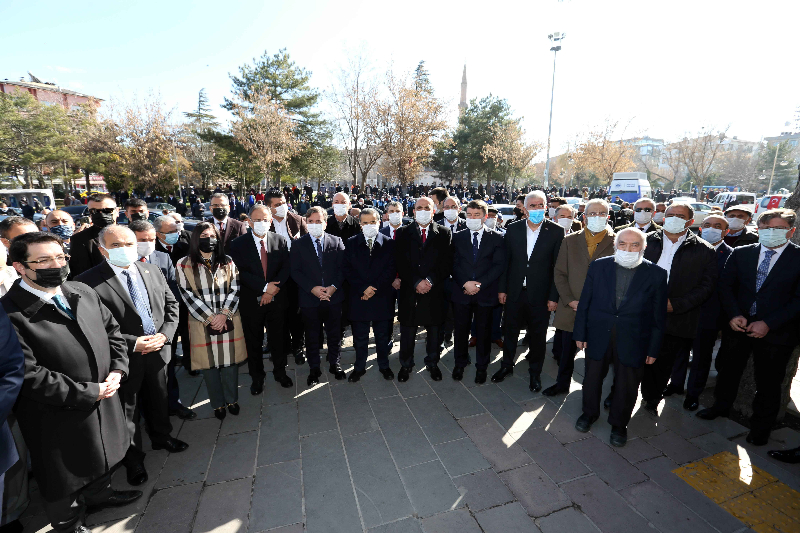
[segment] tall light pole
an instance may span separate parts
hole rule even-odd
[[[766,195],[769,196],[771,192],[772,183],[773,183],[774,174],[777,162],[778,154],[780,147],[780,143],[776,143],[775,148],[776,146],[776,151],[770,178]],[[788,161],[782,161],[780,165],[784,166],[788,164]]]
[[[554,52],[554,61],[552,81],[551,92],[551,98],[550,115],[548,131],[547,148],[545,173],[543,183],[543,187],[546,189],[549,183],[549,165],[550,143],[550,139],[552,127],[552,117],[554,92],[555,72],[557,52],[561,50],[560,44],[556,44],[565,38],[565,33],[555,32],[547,37],[554,42],[554,46],[552,46],[550,50]]]

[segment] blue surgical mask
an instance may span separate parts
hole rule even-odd
[[[531,223],[536,224],[540,224],[544,220],[545,210],[543,209],[538,209],[534,210],[529,210],[528,214],[528,218]]]
[[[124,268],[129,266],[138,259],[137,247],[125,247],[121,247],[109,249],[106,249],[108,256],[108,262],[116,266]]]
[[[663,225],[663,229],[668,232],[675,234],[683,232],[685,228],[686,221],[678,217],[670,216],[671,217],[666,217]]]
[[[165,243],[168,245],[172,245],[176,244],[179,239],[180,235],[178,232],[174,232],[176,233],[171,233],[165,234]]]
[[[702,228],[700,233],[700,237],[709,243],[714,244],[722,240],[722,230],[715,228],[709,227],[707,228]]]
[[[60,237],[63,240],[70,239],[74,232],[74,228],[72,226],[64,225],[60,225],[49,228],[49,232]]]
[[[758,230],[759,243],[768,248],[775,248],[784,245],[788,240],[787,233],[791,230],[782,228],[766,228]]]

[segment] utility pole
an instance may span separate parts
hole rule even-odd
[[[550,50],[554,52],[554,59],[552,80],[550,114],[548,132],[546,158],[545,174],[544,175],[543,186],[546,190],[549,184],[549,170],[550,148],[550,141],[552,126],[552,118],[554,94],[555,73],[556,65],[557,52],[561,50],[561,46],[558,44],[554,44]],[[565,38],[565,33],[555,32],[552,34],[548,35],[548,38],[555,43],[559,42]]]

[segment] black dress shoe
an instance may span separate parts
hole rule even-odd
[[[361,377],[365,375],[366,374],[366,370],[362,370],[358,371],[357,370],[353,370],[348,378],[348,382],[350,382],[354,383],[359,381]]]
[[[187,449],[189,445],[187,443],[175,438],[169,438],[168,440],[162,443],[152,443],[152,449],[157,450],[165,449],[171,453],[178,453],[183,451]]]
[[[385,369],[381,369],[380,372],[386,380],[393,380],[394,378],[394,374],[390,367]]]
[[[541,380],[539,376],[533,376],[533,374],[530,378],[529,390],[532,392],[538,392],[542,390]]]
[[[401,368],[398,373],[398,382],[407,382],[410,376],[411,369],[407,367],[403,366],[401,366]]]
[[[645,411],[655,416],[658,416],[658,407],[660,400],[658,401],[646,401],[642,404]]]
[[[620,426],[612,426],[612,429],[609,442],[613,446],[618,447],[622,447],[626,445],[627,439],[627,428]]]
[[[439,365],[430,365],[425,368],[429,371],[431,379],[434,381],[441,381],[442,379],[442,373],[438,366]]]
[[[299,366],[303,365],[306,361],[306,360],[303,353],[303,350],[304,349],[300,348],[296,350],[293,353],[296,365]]]
[[[556,384],[543,390],[542,394],[550,397],[569,392],[569,388],[565,388]]]
[[[190,376],[194,377],[198,375],[199,373],[198,371],[194,370],[189,370],[188,373]]]
[[[759,432],[755,432],[751,430],[748,434],[745,441],[756,446],[762,446],[767,444],[769,439],[769,433]]]
[[[320,383],[321,370],[318,368],[312,368],[307,379],[307,385],[310,387],[316,385]]]
[[[258,395],[263,392],[264,384],[264,376],[259,378],[253,378],[250,388],[251,395]]]
[[[664,389],[663,394],[663,396],[666,397],[670,396],[674,394],[681,394],[685,393],[683,388],[678,386],[671,383]]]
[[[491,381],[497,383],[501,382],[508,376],[513,374],[513,368],[507,367],[502,367],[492,376]]]
[[[340,365],[336,364],[334,365],[330,365],[329,369],[329,373],[333,375],[336,380],[342,380],[346,378],[346,374],[343,370]]]
[[[275,376],[275,381],[280,384],[284,388],[289,388],[294,385],[293,381],[288,375],[284,374]]]
[[[614,394],[609,394],[605,399],[603,405],[603,406],[605,410],[609,410],[611,406],[613,395]]]
[[[724,409],[713,404],[712,407],[701,410],[696,413],[697,417],[707,420],[713,420],[720,416],[724,417],[728,417],[729,413],[729,409]]]
[[[177,416],[182,419],[187,420],[193,419],[197,417],[196,413],[192,410],[181,404],[178,404],[178,406],[175,410],[170,410],[170,416]],[[2,533],[1,529],[0,533]]]
[[[231,415],[237,416],[240,412],[240,407],[237,401],[233,403],[227,405],[227,408]]]
[[[214,410],[214,415],[217,419],[222,420],[226,417],[227,412],[225,407],[223,406],[224,407],[216,408]]]
[[[455,367],[452,373],[452,378],[457,381],[461,381],[463,379],[464,369],[463,367]]]
[[[576,422],[575,429],[580,432],[585,433],[589,431],[592,425],[599,417],[595,416],[590,416],[586,414],[582,414]]]
[[[144,484],[148,479],[148,475],[145,468],[142,463],[131,465],[126,467],[127,473],[127,481],[129,485],[134,486],[138,486]]]
[[[14,520],[0,527],[0,533],[23,533],[24,527],[19,520]]]
[[[87,506],[87,513],[93,513],[105,508],[114,507],[119,507],[127,505],[135,501],[141,497],[143,493],[137,490],[119,491],[114,490],[108,499],[102,502],[90,505]]]
[[[477,384],[482,384],[486,382],[487,376],[487,371],[485,370],[478,370],[476,371],[475,382]]]
[[[800,447],[786,450],[774,450],[768,451],[768,455],[779,461],[791,464],[795,464],[800,463]]]
[[[696,411],[699,407],[699,402],[698,398],[690,397],[692,396],[687,396],[683,403],[683,409],[690,411]]]

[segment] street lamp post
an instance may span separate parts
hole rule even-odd
[[[553,101],[554,95],[555,71],[556,64],[557,52],[561,50],[561,46],[558,44],[554,44],[550,50],[554,52],[554,60],[551,93],[551,99],[550,114],[548,132],[547,147],[545,173],[543,183],[545,190],[548,186],[549,182],[549,165],[550,141],[552,126]],[[548,38],[555,43],[559,42],[565,38],[565,33],[555,32],[552,34],[548,35]]]
[[[780,144],[776,144],[776,151],[774,159],[770,178],[766,195],[769,196],[770,194],[774,176],[774,174],[777,162],[778,155]],[[787,165],[789,161],[782,161],[781,164],[783,166]]]

